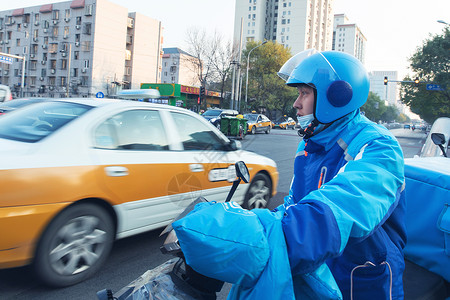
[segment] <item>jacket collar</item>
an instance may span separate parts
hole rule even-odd
[[[318,149],[319,145],[327,151],[330,150],[337,141],[341,136],[344,129],[349,123],[354,122],[358,122],[361,118],[359,109],[354,111],[335,121],[331,125],[309,139],[305,142],[309,143],[314,142],[314,149]],[[311,152],[317,152],[311,149]]]

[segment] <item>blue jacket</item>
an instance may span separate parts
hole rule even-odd
[[[286,211],[282,223],[288,249],[288,254],[295,286],[295,277],[314,271],[325,263],[330,269],[342,293],[344,299],[350,299],[351,293],[355,299],[389,299],[389,294],[395,299],[403,299],[402,274],[404,269],[403,248],[406,242],[404,219],[405,211],[404,188],[404,168],[402,151],[397,141],[387,129],[372,122],[360,114],[358,110],[337,121],[316,135],[300,143],[296,154],[293,179],[289,196],[285,200]]]

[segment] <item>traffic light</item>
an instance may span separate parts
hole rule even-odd
[[[384,85],[387,85],[388,81],[388,77],[386,75],[384,78]]]
[[[420,77],[416,77],[414,81],[415,86],[418,87],[419,85],[419,81],[420,83],[419,78]]]
[[[200,88],[200,98],[203,99],[204,99],[205,93],[205,88],[206,87],[202,86]]]

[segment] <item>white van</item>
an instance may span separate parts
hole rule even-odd
[[[5,85],[1,85],[0,83],[0,102],[4,102],[7,101],[12,100],[12,95],[9,87]]]

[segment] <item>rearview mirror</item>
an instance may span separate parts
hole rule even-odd
[[[236,169],[236,173],[238,177],[244,181],[246,183],[248,183],[250,178],[249,172],[247,167],[245,163],[242,161],[238,161],[235,165]]]
[[[443,145],[444,145],[446,141],[445,136],[444,134],[440,133],[432,133],[431,135],[431,139],[435,145],[439,146],[444,157],[447,157],[447,155]]]
[[[440,133],[432,133],[431,136],[431,138],[434,144],[437,145],[441,145],[445,144],[445,138],[444,134]]]
[[[230,146],[232,150],[240,150],[242,147],[242,145],[240,141],[234,140],[230,140]]]

